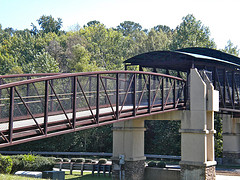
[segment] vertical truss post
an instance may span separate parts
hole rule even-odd
[[[49,82],[47,79],[45,82],[45,95],[44,110],[44,134],[47,135],[48,120],[48,106],[49,92]]]
[[[54,99],[53,95],[53,91],[51,88],[50,93],[50,110],[51,112],[54,111],[53,108],[53,99]],[[50,80],[50,82],[54,88],[54,80],[52,80],[54,79]]]
[[[227,70],[223,69],[223,82],[224,80],[223,85],[223,100],[225,106],[226,104],[226,84],[227,86],[226,79],[226,71]]]
[[[90,75],[89,78],[89,91],[88,89],[89,93],[89,103],[91,107],[91,105],[92,99],[91,101],[92,97],[91,99],[92,93],[91,94],[92,88],[92,79]]]
[[[116,114],[115,112],[116,116],[116,119],[119,119],[119,73],[117,73],[116,76]]]
[[[96,120],[98,124],[99,122],[99,115],[100,101],[100,76],[101,75],[97,74],[97,90],[96,94],[97,92],[96,97]]]
[[[134,73],[133,76],[134,76],[133,83],[133,116],[136,116],[136,81],[137,83],[136,77],[136,73]]]
[[[233,70],[232,72],[232,101],[233,109],[235,109],[235,74]]]
[[[1,104],[2,90],[1,88],[0,91],[0,104]],[[0,118],[1,120],[2,109],[0,105]],[[2,78],[0,78],[0,85],[2,85]]]
[[[162,78],[162,87],[161,94],[162,98],[161,96],[162,100],[162,111],[164,111],[164,103],[165,105],[164,100],[164,78]]]
[[[148,82],[149,82],[148,87],[148,113],[151,113],[151,76],[149,73],[148,79],[149,77]]]
[[[173,103],[175,109],[176,107],[176,79],[174,79],[173,82],[174,83],[173,86]]]
[[[9,132],[8,137],[9,135],[9,142],[12,143],[13,135],[13,126],[14,110],[14,93],[15,87],[11,87],[10,90],[10,101],[9,116]]]
[[[217,77],[217,72],[216,67],[214,67],[213,72],[213,81],[214,89],[218,88],[217,87],[217,83],[216,80],[217,82],[217,78],[216,75]]]
[[[75,128],[76,122],[76,107],[77,103],[76,105],[77,97],[77,76],[74,76],[73,79],[73,95],[72,106],[73,110],[72,113],[73,113],[72,117],[73,119],[72,124],[73,128]]]

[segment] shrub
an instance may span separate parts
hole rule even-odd
[[[39,156],[29,155],[15,155],[17,156],[12,156],[13,163],[13,167],[11,173],[15,173],[15,172],[20,170],[25,171],[47,171],[52,170],[55,163],[55,160],[52,158],[43,157]]]
[[[85,159],[83,158],[73,158],[72,157],[71,162],[80,163],[84,163],[85,161]]]
[[[156,167],[157,164],[155,163],[157,162],[151,161],[148,163],[148,167]]]
[[[53,161],[58,162],[63,162],[63,159],[61,158],[55,158],[55,160]]]
[[[85,163],[92,163],[94,161],[91,159],[85,159]]]
[[[166,167],[166,163],[162,161],[161,161],[157,163],[157,167],[161,168],[165,168]]]
[[[63,158],[63,162],[70,162],[70,159],[66,158]]]
[[[107,159],[103,158],[100,158],[98,162],[98,164],[106,164],[107,163]]]
[[[11,172],[13,164],[12,159],[11,160],[10,156],[2,156],[0,153],[0,174],[9,174]]]

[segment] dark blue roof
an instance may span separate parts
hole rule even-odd
[[[124,62],[125,63],[129,63],[132,65],[140,65],[144,67],[151,67],[171,69],[186,71],[190,68],[191,68],[193,63],[197,67],[202,68],[205,66],[212,67],[219,66],[224,67],[228,67],[232,69],[240,68],[240,58],[217,50],[205,48],[193,47],[194,48],[189,48],[179,49],[175,51],[156,51],[140,54],[129,59]]]

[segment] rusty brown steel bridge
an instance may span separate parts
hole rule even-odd
[[[53,136],[108,124],[156,113],[160,113],[168,111],[183,109],[185,108],[186,81],[181,78],[163,74],[146,72],[124,71],[114,71],[110,72],[104,71],[105,72],[53,74],[9,75],[1,76],[0,95],[0,132],[1,138],[0,143],[0,147],[2,147]]]
[[[211,79],[215,89],[220,92],[220,113],[229,113],[235,116],[239,116],[240,112],[240,58],[214,50],[203,48],[188,48],[175,51],[158,51],[146,53],[136,56],[125,61],[126,67],[131,66],[138,65],[140,71],[109,71],[80,73],[48,74],[36,74],[6,75],[0,76],[0,147],[4,147],[58,135],[118,122],[164,112],[187,109],[188,99],[188,74],[191,68],[196,68],[201,72],[210,74],[208,79]],[[148,68],[151,72],[143,72],[143,68]]]

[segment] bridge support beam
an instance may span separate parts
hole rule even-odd
[[[231,117],[233,116],[224,114],[222,115],[223,123],[223,163],[226,164],[240,164],[240,118],[233,118]]]
[[[113,158],[112,156],[113,170],[112,179],[119,179],[136,180],[140,180],[144,178],[145,159],[144,152],[144,130],[145,132],[144,124],[144,120],[139,120],[135,119],[137,120],[132,120],[119,122],[113,124]]]
[[[212,180],[216,178],[215,168],[216,162],[214,158],[214,110],[218,110],[218,106],[213,103],[217,98],[218,92],[214,92],[213,87],[210,83],[210,81],[203,80],[196,69],[191,69],[190,78],[190,110],[185,112],[184,116],[181,122],[181,160],[180,164],[181,168],[181,179],[184,180],[192,179],[203,180]],[[215,103],[218,104],[218,101]]]

